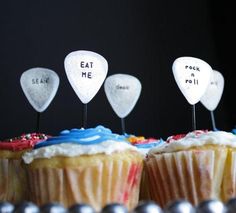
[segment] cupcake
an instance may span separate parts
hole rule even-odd
[[[34,133],[30,134],[24,134],[19,137],[14,138],[5,140],[0,142],[0,201],[8,201],[12,203],[20,202],[28,199],[28,195],[27,190],[28,186],[26,178],[26,174],[24,170],[21,165],[22,158],[21,160],[22,155],[25,151],[29,150],[38,142],[47,138],[48,137],[43,134]]]
[[[42,205],[48,202],[57,202],[62,203],[66,208],[76,203],[86,203],[92,206],[95,210],[100,211],[106,204],[114,202],[124,204],[128,209],[132,209],[137,205],[139,192],[140,182],[143,165],[143,157],[137,150],[137,148],[129,144],[124,137],[113,133],[108,129],[102,126],[98,126],[95,128],[65,130],[61,132],[59,136],[50,138],[37,144],[32,151],[25,153],[23,157],[29,180],[29,187],[31,195],[31,201],[38,205]]]
[[[186,199],[194,205],[198,205],[201,201],[209,199],[218,199],[224,201],[226,201],[232,197],[236,196],[236,180],[235,176],[236,172],[236,136],[231,133],[222,131],[205,131],[199,130],[191,132],[186,135],[183,134],[169,137],[163,145],[153,148],[148,152],[148,156],[145,162],[147,176],[150,187],[150,198],[158,203],[163,207],[170,201],[180,199]]]
[[[162,145],[165,142],[161,139],[157,139],[152,137],[148,138],[142,137],[144,136],[138,136],[130,135],[128,136],[127,137],[128,141],[133,145],[138,148],[138,151],[143,155],[143,159],[144,161],[147,156],[147,154],[150,149],[154,147]],[[146,174],[145,169],[146,171],[145,164],[144,163],[144,168],[143,168],[141,181],[140,185],[140,189],[139,200],[148,200],[150,199],[148,182],[146,176]]]

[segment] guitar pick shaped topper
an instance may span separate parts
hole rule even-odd
[[[45,68],[38,67],[36,68],[32,68],[26,71],[21,75],[20,82],[23,91],[25,95],[29,102],[32,106],[37,112],[44,112],[54,98],[59,86],[59,78],[57,74],[52,70]]]
[[[139,80],[135,77],[130,75],[124,74],[116,74],[109,76],[105,81],[104,85],[105,91],[105,93],[110,104],[115,112],[118,116],[118,117],[123,118],[125,117],[131,112],[135,105],[140,95],[141,91],[141,84]]]
[[[75,51],[68,54],[65,59],[64,62],[65,69],[67,77],[72,87],[79,98],[83,104],[87,104],[96,94],[99,90],[103,83],[106,77],[108,69],[108,63],[104,57],[96,53],[91,51],[79,50],[80,51]]]
[[[205,93],[202,97],[200,101],[209,111],[213,111],[218,105],[221,99],[223,93],[224,85],[224,79],[223,75],[219,72],[215,70],[213,70],[213,74],[210,81],[210,84],[209,84]]]
[[[173,72],[175,80],[179,88],[187,100],[191,105],[193,105],[200,101],[201,98],[205,92],[210,82],[211,77],[212,73],[212,69],[211,66],[204,61],[200,59],[192,57],[180,57],[175,60],[172,67]]]

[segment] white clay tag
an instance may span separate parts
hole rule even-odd
[[[187,100],[191,105],[193,105],[200,101],[201,98],[205,92],[210,82],[210,80],[212,73],[212,69],[210,65],[204,61],[200,59],[192,57],[180,57],[175,60],[172,67],[173,72],[175,80],[179,88]]]
[[[21,75],[20,82],[23,91],[26,97],[32,106],[37,112],[41,112],[45,111],[53,99],[58,89],[59,83],[59,78],[57,74],[53,71],[49,69],[45,68],[37,67],[39,68],[32,68],[26,71]]]
[[[224,79],[223,75],[219,72],[215,70],[213,70],[213,74],[208,87],[205,93],[202,97],[200,101],[209,111],[213,111],[218,105],[221,99],[223,93],[224,85]]]
[[[141,90],[141,84],[139,80],[135,77],[130,75],[124,74],[115,74],[110,76],[105,80],[104,86],[105,92],[105,93],[110,104],[115,112],[118,116],[118,117],[123,118],[125,117],[131,112],[140,96]]]
[[[91,101],[92,98],[96,95],[103,83],[106,77],[108,70],[108,63],[104,57],[94,52],[81,50],[79,51],[72,52],[66,56],[64,63],[66,74],[71,85],[77,95],[82,103],[86,104]]]

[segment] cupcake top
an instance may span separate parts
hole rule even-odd
[[[138,148],[138,151],[145,157],[149,150],[154,147],[162,145],[165,142],[161,139],[157,139],[150,137],[151,138],[146,138],[142,136],[138,136],[131,135],[127,136],[126,136],[128,141],[133,145]]]
[[[181,134],[173,136],[168,137],[166,141],[167,142],[162,145],[154,148],[150,150],[148,154],[162,153],[165,152],[171,152],[190,149],[191,148],[207,145],[219,145],[232,147],[236,147],[236,136],[233,134],[229,132],[221,131],[217,131],[197,130],[186,134]]]
[[[84,128],[78,129],[64,130],[60,132],[59,136],[52,137],[35,145],[34,149],[28,152],[23,155],[23,159],[25,163],[31,163],[34,159],[39,158],[50,158],[56,156],[60,156],[71,157],[83,155],[91,155],[100,153],[109,154],[116,152],[128,150],[137,150],[137,148],[133,146],[126,141],[125,137],[117,134],[112,133],[111,130],[100,125],[95,128],[83,129]]]
[[[31,133],[27,134],[22,134],[21,136],[12,138],[11,139],[7,139],[2,141],[0,141],[0,150],[20,151],[23,150],[33,148],[36,143],[43,140],[45,140],[49,137],[47,135],[40,133]]]

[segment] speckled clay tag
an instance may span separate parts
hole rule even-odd
[[[200,101],[201,98],[205,92],[210,82],[210,79],[212,74],[212,70],[211,66],[204,61],[200,59],[192,57],[180,57],[175,60],[172,67],[173,72],[175,80],[179,88],[187,100],[191,105],[193,105]]]
[[[213,70],[213,74],[211,78],[209,86],[208,86],[206,91],[202,97],[200,101],[209,111],[213,111],[218,105],[221,99],[223,93],[224,85],[224,79],[223,75],[219,72],[215,70]]]
[[[20,82],[21,86],[26,97],[30,103],[37,112],[43,112],[49,105],[53,99],[58,89],[59,83],[59,78],[57,74],[53,71],[49,69],[45,68],[41,68],[40,67],[36,68],[32,68],[26,71],[21,75]]]
[[[124,74],[115,74],[113,75],[108,77],[105,81],[104,86],[106,95],[109,102],[115,112],[120,118],[124,118],[125,117],[131,112],[135,105],[140,95],[141,91],[141,84],[139,80],[135,77],[130,75]]]
[[[79,51],[72,52],[66,56],[64,63],[66,74],[71,85],[74,90],[81,101],[85,104],[91,101],[91,100],[96,94],[99,90],[103,83],[106,77],[108,69],[108,63],[104,57],[94,52],[81,50]]]

